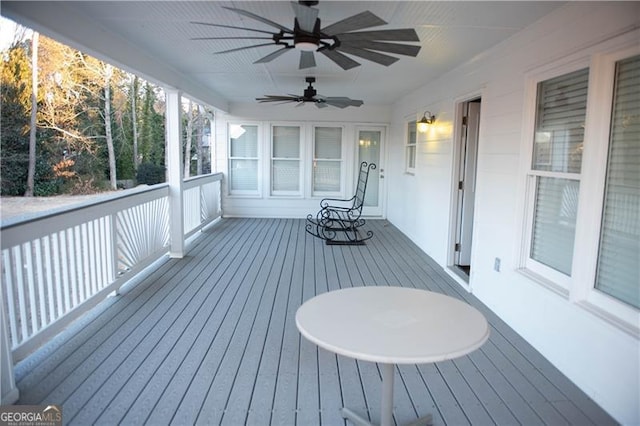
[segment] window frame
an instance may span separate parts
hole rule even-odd
[[[521,161],[523,195],[520,202],[522,232],[518,249],[518,271],[530,279],[633,336],[640,337],[640,310],[595,288],[602,219],[605,200],[605,188],[610,140],[610,129],[613,106],[616,61],[639,55],[640,51],[637,41],[640,31],[636,30],[594,48],[590,52],[573,55],[560,64],[556,63],[544,66],[525,75],[525,103],[523,125],[523,153]],[[532,176],[532,164],[535,126],[537,83],[575,71],[585,67],[589,67],[589,76],[581,173],[571,276],[567,277],[555,271],[542,268],[529,258],[533,221],[535,193],[535,180]],[[537,172],[538,175],[553,176],[555,172]]]
[[[310,192],[312,198],[337,197],[344,197],[346,172],[345,167],[346,148],[345,137],[345,130],[343,125],[340,125],[328,123],[323,123],[321,124],[313,124],[311,127],[311,149],[310,156],[311,160],[310,169]],[[341,140],[340,153],[340,159],[320,159],[320,161],[340,161],[340,186],[338,191],[316,191],[315,188],[314,171],[316,163],[319,159],[316,158],[316,128],[331,128],[340,129]]]
[[[239,197],[258,198],[262,196],[262,166],[261,162],[262,154],[262,128],[261,123],[249,121],[231,121],[227,123],[227,150],[228,154],[227,159],[228,181],[227,188],[227,192],[230,197]],[[256,157],[236,157],[232,156],[231,143],[231,127],[234,126],[256,126]],[[255,190],[233,190],[231,181],[232,171],[232,162],[235,160],[250,160],[256,162],[257,181]]]
[[[572,279],[576,270],[575,265],[576,253],[575,255],[576,242],[574,236],[574,243],[572,267],[572,274],[568,276],[532,258],[532,249],[537,185],[540,178],[554,178],[575,180],[579,182],[580,188],[578,202],[578,217],[580,212],[583,188],[582,178],[584,167],[584,154],[580,173],[563,172],[539,170],[533,168],[537,110],[538,106],[538,87],[540,83],[587,68],[589,69],[589,82],[592,81],[590,62],[588,57],[583,57],[561,66],[542,70],[527,76],[525,99],[527,103],[525,110],[526,118],[523,135],[526,140],[524,160],[526,164],[525,169],[525,186],[524,229],[522,241],[519,269],[527,272],[529,276],[533,277],[544,286],[564,297],[569,298]],[[590,83],[587,85],[587,109],[585,117],[585,122],[589,116],[590,94]],[[583,147],[587,144],[588,135],[585,128]],[[576,222],[576,233],[578,232]]]
[[[602,220],[604,209],[609,147],[611,140],[610,133],[615,81],[616,62],[634,56],[640,55],[640,48],[636,43],[631,46],[622,46],[594,55],[592,62],[592,71],[597,79],[590,89],[594,92],[593,101],[597,106],[588,111],[587,119],[588,127],[594,142],[589,144],[583,155],[587,155],[583,167],[589,167],[589,173],[584,174],[585,190],[579,195],[584,198],[586,205],[597,206],[597,208],[585,209],[578,224],[584,231],[576,235],[576,257],[581,258],[586,265],[575,275],[575,284],[571,296],[572,300],[579,305],[640,337],[640,310],[633,307],[595,288]]]
[[[289,198],[299,198],[304,196],[304,181],[303,177],[305,172],[305,137],[306,133],[305,126],[299,123],[271,122],[269,129],[269,188],[270,196],[276,198],[280,197]],[[295,127],[299,129],[299,137],[298,144],[299,150],[297,159],[292,158],[274,157],[274,127]],[[273,186],[274,182],[273,175],[273,163],[280,160],[289,161],[297,161],[299,166],[298,179],[298,191],[274,190]]]
[[[405,131],[404,129],[405,137],[405,173],[410,174],[415,174],[416,169],[417,157],[417,141],[418,137],[417,124],[417,120],[413,118],[405,121]],[[410,137],[412,133],[410,130],[411,126],[413,128],[415,137],[413,141],[411,141]],[[413,152],[413,156],[411,156],[410,152]],[[411,159],[413,159],[413,164],[411,164]]]

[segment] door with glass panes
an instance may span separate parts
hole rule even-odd
[[[384,181],[384,149],[385,127],[361,127],[356,128],[357,163],[355,164],[356,178],[359,170],[359,166],[362,161],[376,164],[376,169],[370,170],[363,210],[363,215],[368,216],[383,216],[384,208],[384,192],[385,188]]]

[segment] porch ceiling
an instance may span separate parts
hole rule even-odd
[[[306,70],[298,70],[299,55],[292,51],[267,64],[252,64],[258,59],[275,50],[271,46],[218,55],[213,52],[259,43],[249,40],[190,40],[195,37],[256,35],[247,31],[192,25],[189,21],[200,21],[269,30],[268,26],[222,8],[228,6],[244,9],[289,27],[295,18],[289,1],[74,1],[38,2],[2,1],[2,14],[23,24],[158,82],[171,85],[226,111],[229,103],[254,102],[254,98],[267,94],[301,93],[304,87],[304,76],[316,75],[318,92],[328,96],[345,96],[364,100],[365,104],[389,104],[440,75],[506,39],[559,6],[561,2],[518,1],[513,2],[339,1],[321,1],[317,7],[324,26],[368,9],[389,23],[374,29],[415,28],[421,41],[422,48],[417,58],[403,57],[389,68],[362,59],[360,66],[346,72],[322,55],[316,55],[317,66]]]

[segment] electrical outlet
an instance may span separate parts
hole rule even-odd
[[[497,257],[496,257],[494,261],[494,270],[498,272],[500,272],[501,264],[501,259]]]

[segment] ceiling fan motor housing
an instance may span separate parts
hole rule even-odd
[[[310,84],[308,86],[304,91],[304,98],[307,99],[312,99],[315,95],[316,97],[317,91],[313,87],[312,85],[315,81],[315,77],[306,77],[305,81]]]

